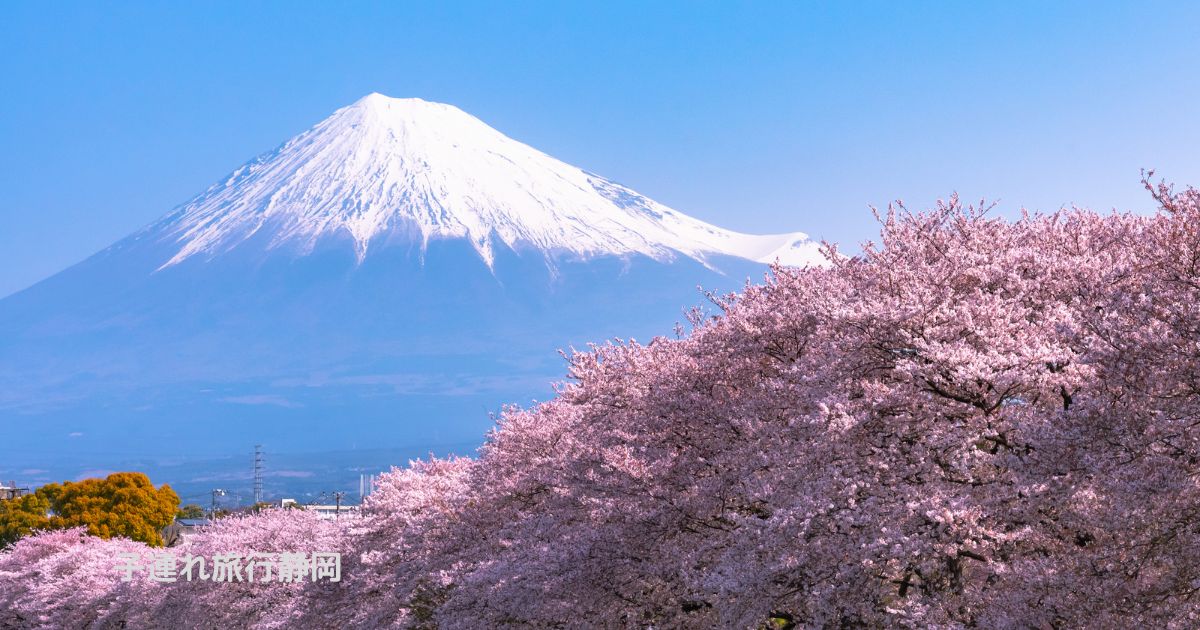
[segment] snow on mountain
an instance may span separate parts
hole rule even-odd
[[[703,262],[717,254],[760,262],[799,265],[822,262],[817,245],[802,233],[754,236],[722,229],[673,210],[619,184],[564,163],[504,135],[456,107],[414,99],[398,99],[372,93],[240,169],[138,235],[171,243],[176,253],[162,264],[164,268],[194,257],[212,258],[257,236],[265,236],[268,249],[289,248],[308,254],[324,239],[349,237],[360,263],[372,248],[395,241],[427,243],[436,239],[467,239],[489,267],[494,263],[497,243],[517,251],[537,249],[548,257],[564,255],[582,259],[639,254],[664,262],[681,255]]]

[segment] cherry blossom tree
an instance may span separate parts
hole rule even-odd
[[[125,563],[147,563],[155,549],[144,544],[119,538],[105,539],[87,535],[84,527],[51,531],[24,538],[0,554],[0,628],[35,628],[53,630],[68,628],[152,627],[150,612],[155,606],[158,596],[156,585],[142,580],[122,581],[119,567]],[[122,560],[122,554],[132,554],[135,559]]]
[[[331,521],[305,510],[266,509],[259,513],[217,519],[173,551],[177,558],[204,558],[203,564],[196,564],[196,578],[190,581],[183,578],[165,584],[153,616],[159,623],[187,627],[199,620],[208,623],[218,621],[230,627],[290,627],[306,606],[307,598],[326,598],[341,588],[341,583],[313,582],[308,569],[298,569],[290,576],[285,575],[289,554],[298,559],[311,557],[312,553],[349,553],[345,535],[345,521]],[[223,575],[217,582],[218,563],[223,559],[240,573]],[[209,580],[200,579],[200,569],[208,571]]]
[[[476,506],[467,504],[475,495],[469,485],[477,462],[467,457],[412,462],[408,468],[396,469],[382,475],[374,492],[366,498],[362,507],[363,519],[350,522],[349,540],[353,550],[345,562],[345,587],[329,597],[312,600],[305,621],[318,625],[337,618],[356,627],[420,627],[434,624],[440,607],[466,566],[481,556],[477,543],[477,524],[462,520]]]
[[[29,537],[0,554],[0,601],[16,628],[60,619],[97,625],[159,616],[187,625],[196,612],[237,625],[391,627],[1084,627],[1196,627],[1200,620],[1200,314],[1200,192],[1147,184],[1162,209],[1152,216],[1068,210],[1005,220],[953,198],[929,211],[912,213],[899,204],[879,214],[882,236],[851,257],[828,245],[826,267],[774,269],[766,281],[737,295],[711,296],[717,313],[693,312],[691,333],[676,339],[610,343],[568,355],[569,377],[549,403],[505,411],[476,458],[432,459],[387,473],[361,518],[339,526],[280,513],[230,520],[193,543],[195,551],[252,553],[325,545],[346,552],[344,580],[337,584],[128,586],[96,579],[71,597],[55,598],[102,556],[101,542],[62,532]]]

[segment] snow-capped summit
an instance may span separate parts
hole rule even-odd
[[[506,136],[454,106],[414,98],[400,99],[372,93],[240,169],[138,235],[170,244],[173,255],[161,265],[167,267],[193,257],[212,258],[253,238],[270,249],[292,248],[303,255],[325,239],[344,239],[351,243],[360,262],[374,249],[398,241],[426,246],[434,239],[467,239],[490,267],[498,244],[519,251],[534,249],[548,256],[591,257],[641,255],[664,261],[683,255],[703,262],[715,254],[795,265],[820,262],[819,246],[802,233],[755,236],[722,229],[667,207],[617,183],[562,162]]]

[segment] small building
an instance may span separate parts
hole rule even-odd
[[[0,500],[9,500],[18,498],[29,493],[29,488],[23,487],[17,487],[15,481],[11,481],[6,485],[2,482],[0,482]]]
[[[333,504],[329,505],[313,504],[302,504],[293,499],[287,498],[281,500],[280,507],[284,508],[301,509],[317,513],[322,518],[332,520],[358,514],[358,506],[350,505],[341,505]]]
[[[211,521],[208,519],[201,518],[199,519],[177,519],[161,531],[164,545],[168,547],[180,545],[188,538],[194,535],[199,528],[209,525]]]
[[[339,518],[344,518],[350,516],[357,516],[358,506],[336,505],[304,505],[303,508],[309,511],[315,512],[322,518],[332,520]]]

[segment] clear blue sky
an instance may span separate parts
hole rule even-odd
[[[183,202],[244,162],[371,91],[453,103],[506,133],[566,161],[616,179],[668,205],[723,226],[753,232],[800,230],[852,245],[876,233],[867,206],[902,197],[911,206],[924,206],[956,189],[966,198],[1000,198],[1005,214],[1023,206],[1050,210],[1072,202],[1100,209],[1152,207],[1138,183],[1139,168],[1154,168],[1172,182],[1200,184],[1200,3],[997,2],[885,3],[426,2],[7,3],[0,10],[0,296],[16,291],[95,252]]]

